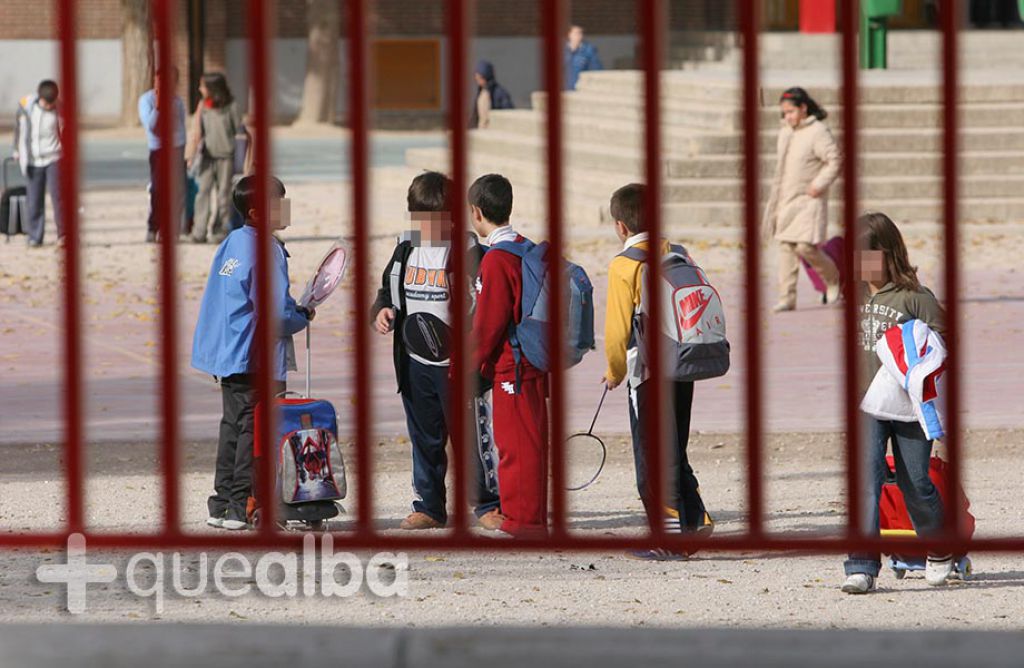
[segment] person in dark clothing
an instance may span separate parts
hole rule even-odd
[[[448,519],[446,503],[447,443],[453,420],[460,418],[451,414],[449,366],[451,319],[451,254],[464,251],[467,286],[475,275],[484,251],[474,235],[469,235],[459,243],[451,238],[452,181],[438,172],[427,172],[416,177],[410,186],[407,199],[409,214],[414,228],[399,241],[383,273],[381,286],[370,314],[375,331],[382,335],[394,332],[394,360],[399,392],[402,396],[412,448],[414,500],[411,513],[400,523],[403,530],[435,529],[445,526]],[[480,396],[473,398],[476,428],[467,440],[476,445],[475,470],[477,478],[475,514],[482,527],[493,530],[500,527],[501,517],[493,437],[489,428],[488,409]]]
[[[481,60],[477,65],[474,75],[478,88],[474,103],[471,109],[470,122],[470,128],[486,128],[489,124],[491,110],[502,109],[514,109],[514,104],[512,98],[508,91],[496,81],[493,64],[486,60]]]
[[[27,230],[29,247],[40,247],[43,243],[45,223],[45,194],[48,189],[52,201],[59,244],[63,235],[61,194],[59,183],[62,126],[58,102],[59,89],[55,81],[45,80],[39,84],[36,95],[29,95],[21,99],[17,108],[14,132],[14,159],[18,162],[27,181]]]

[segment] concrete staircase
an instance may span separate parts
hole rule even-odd
[[[734,73],[673,71],[662,74],[663,156],[661,170],[666,224],[688,227],[734,227],[742,224],[742,117],[739,81]],[[861,135],[859,169],[862,208],[881,209],[900,221],[920,222],[939,221],[942,203],[941,152],[941,91],[934,72],[864,72],[860,111]],[[594,226],[607,219],[607,199],[614,189],[628,182],[644,180],[642,73],[634,71],[585,73],[577,91],[563,94],[566,220],[573,226]],[[961,97],[961,217],[968,221],[1024,221],[1024,74],[999,72],[966,77]],[[534,109],[495,112],[489,129],[471,132],[470,177],[489,172],[503,172],[515,185],[517,216],[544,218],[546,179],[544,133],[546,95],[534,93]],[[789,81],[769,73],[764,76],[759,115],[763,202],[775,164],[775,144],[779,121],[775,102]],[[844,112],[838,105],[839,91],[834,75],[802,72],[799,80],[830,112],[828,122],[841,141]],[[407,152],[407,165],[422,169],[448,169],[448,155],[443,149],[414,149]],[[841,181],[831,188],[830,203],[836,221],[841,207]]]

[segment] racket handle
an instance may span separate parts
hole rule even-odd
[[[592,435],[593,430],[604,402],[606,396],[608,392],[608,388],[605,384],[601,398],[588,433]]]

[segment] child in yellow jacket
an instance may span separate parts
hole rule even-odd
[[[709,532],[714,529],[698,490],[698,482],[688,461],[687,453],[694,384],[690,381],[667,382],[667,407],[672,417],[666,439],[671,456],[664,458],[667,487],[671,492],[669,507],[653,497],[647,478],[645,426],[650,405],[648,396],[650,389],[647,376],[637,363],[638,350],[633,329],[634,316],[641,301],[644,263],[618,253],[609,266],[605,329],[605,349],[607,368],[602,381],[610,391],[627,379],[630,421],[637,487],[650,522],[665,521],[667,529],[678,529],[684,532]],[[630,184],[619,189],[612,195],[610,209],[618,239],[624,243],[624,251],[633,247],[646,251],[650,245],[643,218],[646,189],[642,184]],[[656,549],[632,551],[628,556],[648,560],[677,560],[687,558],[686,554]],[[658,244],[661,255],[668,252],[670,244],[663,240]]]

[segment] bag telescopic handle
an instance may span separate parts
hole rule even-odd
[[[305,388],[306,398],[311,398],[311,331],[311,322],[307,324],[305,333],[306,343],[306,381]]]
[[[5,191],[7,190],[9,182],[8,175],[8,168],[9,164],[17,162],[13,157],[8,157],[4,159],[2,169],[2,190]]]

